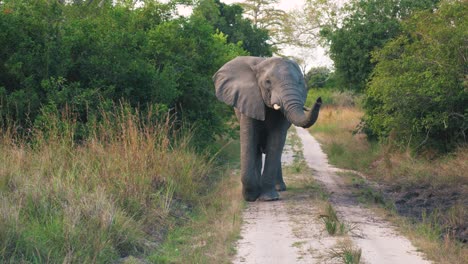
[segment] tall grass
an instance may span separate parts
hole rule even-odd
[[[405,185],[416,184],[445,185],[468,184],[467,170],[468,146],[461,146],[452,153],[442,157],[438,157],[428,151],[417,156],[409,150],[402,152],[392,147],[391,136],[386,144],[368,140],[365,134],[358,130],[364,111],[359,107],[361,99],[353,94],[321,89],[317,91],[309,91],[308,102],[323,92],[328,101],[322,108],[317,123],[310,128],[310,132],[319,140],[331,163],[341,168],[351,169],[366,172],[370,175],[389,182],[398,182]],[[353,101],[357,103],[348,103]]]
[[[189,145],[190,133],[176,133],[171,118],[154,120],[153,113],[143,117],[125,106],[118,106],[111,112],[102,112],[99,121],[90,122],[92,133],[78,144],[75,139],[78,125],[68,114],[47,114],[38,128],[31,132],[27,141],[15,134],[10,127],[0,133],[0,262],[73,263],[111,262],[125,256],[142,254],[160,242],[165,232],[175,221],[171,215],[184,215],[184,208],[190,208],[204,191],[207,176],[213,168],[207,158],[196,153]]]
[[[355,107],[333,106],[328,105],[323,107],[317,122],[310,130],[319,141],[327,154],[331,163],[339,167],[348,169],[359,170],[367,169],[380,153],[380,150],[377,142],[368,141],[364,134],[358,134],[354,133],[363,115],[362,111]]]
[[[306,106],[312,106],[317,98],[320,97],[322,98],[323,105],[329,105],[344,107],[351,107],[356,106],[361,104],[362,99],[362,95],[356,94],[349,90],[343,91],[339,91],[334,89],[326,88],[313,88],[308,91],[308,97],[306,101]]]

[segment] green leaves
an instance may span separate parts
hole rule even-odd
[[[443,1],[436,11],[421,11],[403,23],[404,32],[401,36],[391,41],[380,50],[373,53],[373,60],[376,64],[374,71],[366,92],[367,97],[365,107],[367,112],[365,120],[368,127],[380,138],[385,138],[392,134],[393,140],[402,147],[410,146],[418,150],[423,146],[448,151],[454,147],[460,142],[466,142],[467,117],[466,108],[468,104],[468,95],[463,77],[466,73],[466,40],[468,29],[468,23],[462,18],[467,16],[468,6],[458,1]]]
[[[164,4],[153,1],[144,1],[144,5],[136,7],[132,1],[77,1],[64,5],[57,1],[36,1],[8,0],[0,2],[0,82],[1,92],[0,119],[12,119],[25,129],[40,117],[42,105],[54,105],[59,111],[64,107],[74,112],[80,122],[84,122],[97,111],[101,103],[117,102],[123,99],[130,104],[143,110],[150,105],[162,105],[177,112],[180,119],[187,119],[188,126],[199,122],[206,125],[203,131],[207,141],[222,130],[223,115],[218,116],[218,108],[210,76],[223,64],[236,56],[248,54],[236,43],[230,43],[226,36],[219,33],[208,20],[196,15],[189,18],[174,18],[175,2]],[[248,23],[241,15],[242,9],[224,5],[224,11],[232,11],[230,16],[234,23]],[[244,46],[261,46],[263,42],[251,37],[241,39]],[[250,28],[249,34],[257,34],[249,24],[244,24]],[[269,52],[269,47],[263,50],[258,52]]]
[[[390,40],[399,35],[401,31],[401,27],[400,23],[401,19],[408,17],[415,10],[419,10],[433,7],[437,0],[417,1],[395,0],[367,0],[363,1],[353,0],[340,11],[345,15],[341,23],[335,24],[335,21],[331,21],[329,25],[324,26],[321,34],[327,41],[330,45],[330,56],[335,63],[336,73],[341,85],[346,88],[359,91],[363,90],[375,64],[371,60],[371,52],[383,46]]]
[[[243,9],[239,4],[228,5],[223,3],[218,0],[202,0],[194,10],[194,17],[205,19],[216,30],[221,32],[227,36],[227,41],[234,44],[240,44],[243,49],[249,52],[250,55],[255,56],[272,56],[272,46],[266,42],[270,41],[270,37],[267,29],[257,27],[254,23],[243,17]]]

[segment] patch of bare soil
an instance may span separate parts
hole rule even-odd
[[[395,205],[397,212],[401,215],[412,218],[418,221],[424,221],[423,216],[429,216],[433,214],[438,214],[436,221],[444,228],[443,234],[448,234],[454,237],[458,240],[464,243],[468,243],[468,221],[459,221],[459,219],[468,219],[468,212],[461,210],[461,212],[450,212],[454,208],[468,208],[468,191],[466,186],[459,186],[455,188],[451,187],[441,186],[436,187],[427,185],[421,186],[408,186],[404,187],[398,186],[387,186],[382,189],[386,198],[392,201]],[[464,216],[459,216],[458,214],[464,214]],[[451,214],[457,214],[453,216]]]

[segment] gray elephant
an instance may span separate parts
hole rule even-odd
[[[318,98],[312,110],[305,109],[304,105],[307,94],[304,78],[298,65],[289,59],[275,57],[267,58],[244,56],[233,59],[220,68],[213,77],[216,90],[216,95],[218,99],[233,107],[240,124],[241,164],[241,179],[243,186],[243,196],[246,201],[264,200],[269,201],[280,199],[278,191],[285,191],[286,187],[282,176],[281,157],[286,138],[287,131],[291,124],[302,127],[307,128],[313,125],[317,119],[322,101]],[[266,154],[262,173],[262,153]]]

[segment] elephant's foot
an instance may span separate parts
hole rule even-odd
[[[272,201],[279,200],[279,193],[274,189],[271,190],[266,192],[264,192],[262,193],[258,199],[258,200],[265,201]]]
[[[257,200],[261,193],[260,192],[258,189],[243,188],[242,192],[244,200],[249,202],[253,202]]]
[[[280,192],[285,191],[286,191],[286,186],[284,182],[283,183],[279,183],[275,185],[275,189]]]

